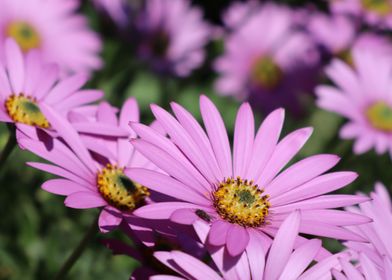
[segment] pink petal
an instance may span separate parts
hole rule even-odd
[[[72,123],[73,128],[80,133],[86,133],[100,135],[107,136],[122,137],[126,137],[130,134],[125,129],[115,126],[109,125],[102,123],[98,123],[86,122],[84,123]]]
[[[181,209],[195,209],[195,205],[190,203],[180,202],[159,202],[161,203],[150,204],[137,209],[133,212],[133,214],[139,217],[149,219],[163,220],[170,219],[171,216],[176,210]]]
[[[328,224],[321,222],[313,221],[308,223],[303,221],[300,227],[300,232],[303,233],[332,238],[342,240],[349,240],[362,242],[366,242],[366,240],[357,234],[344,228]]]
[[[215,106],[206,96],[202,95],[200,98],[200,109],[204,124],[216,158],[220,167],[222,171],[222,175],[227,178],[233,176],[232,167],[231,152],[230,145],[225,126],[223,121],[219,112]]]
[[[25,71],[24,58],[21,50],[17,43],[12,39],[7,39],[5,43],[5,55],[6,63],[10,81],[12,85],[13,92],[16,94],[22,93],[24,83],[25,75]]]
[[[211,228],[209,232],[208,238],[208,242],[213,245],[216,246],[221,246],[225,244],[226,240],[227,234],[230,228],[230,223],[220,220],[216,220],[211,224]]]
[[[203,197],[197,192],[188,186],[178,181],[173,178],[158,172],[140,168],[131,168],[126,170],[126,175],[133,180],[151,189],[164,194],[172,197],[199,205],[209,206],[211,203],[207,197]]]
[[[176,223],[187,225],[192,225],[198,218],[198,217],[195,212],[197,210],[188,208],[186,209],[178,209],[174,211],[170,217],[170,220]]]
[[[272,197],[274,197],[280,194],[285,193],[290,190],[318,176],[331,168],[336,165],[339,160],[339,157],[335,155],[324,155],[320,154],[306,158],[294,164],[275,178],[272,182],[265,187],[267,193]]]
[[[303,128],[293,132],[287,136],[277,145],[275,150],[272,156],[267,165],[267,167],[261,174],[257,180],[256,183],[261,186],[266,186],[286,164],[293,158],[302,147],[311,135],[313,128]]]
[[[97,111],[97,120],[98,122],[106,124],[110,126],[117,126],[117,118],[116,113],[113,109],[113,108],[109,103],[104,101],[99,104]]]
[[[267,262],[266,260],[265,277],[267,279],[277,279],[282,272],[286,264],[289,259],[291,254],[294,247],[294,241],[297,236],[299,228],[300,222],[301,217],[299,211],[295,211],[286,218],[280,227],[275,237],[269,252]]]
[[[235,125],[234,140],[233,161],[234,176],[240,176],[241,178],[245,178],[249,163],[252,156],[253,149],[254,131],[254,118],[252,110],[248,103],[243,103],[238,111]]]
[[[264,276],[265,261],[266,251],[263,245],[263,240],[260,240],[259,234],[250,232],[250,238],[248,246],[246,250],[248,257],[250,270],[252,278],[253,279],[264,279],[263,274]]]
[[[365,254],[361,253],[360,252],[360,257],[359,257],[364,276],[365,276],[365,279],[382,279],[381,275],[380,275],[378,270],[376,266]]]
[[[342,266],[342,268],[345,274],[348,278],[348,279],[357,280],[364,280],[363,276],[362,275],[350,262],[343,258],[339,260]]]
[[[98,194],[93,192],[78,192],[70,195],[65,199],[65,204],[67,207],[79,209],[83,209],[94,208],[103,206],[107,206],[107,202]]]
[[[86,82],[88,77],[86,75],[82,74],[77,74],[72,76],[71,76],[64,79],[54,86],[53,88],[48,94],[45,99],[45,103],[48,104],[54,104],[58,103],[62,101],[67,97],[74,93],[82,87]]]
[[[128,99],[127,99],[122,107],[120,114],[119,121],[120,126],[125,127],[127,127],[130,121],[135,122],[139,122],[139,109],[137,101],[133,97]]]
[[[226,237],[226,247],[228,251],[228,252],[231,256],[235,256],[239,255],[244,252],[249,242],[249,234],[246,228],[233,224],[231,224]]]
[[[86,187],[71,181],[63,179],[54,179],[47,181],[42,185],[42,189],[43,189],[51,193],[67,196],[73,193],[86,191]]]
[[[121,223],[122,219],[122,214],[117,210],[112,207],[108,206],[103,209],[102,209],[100,214],[99,217],[98,224],[101,232],[106,233],[112,230],[118,226]]]

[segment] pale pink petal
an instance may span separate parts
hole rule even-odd
[[[111,126],[118,126],[116,112],[114,111],[112,106],[107,102],[104,101],[99,104],[97,111],[97,120],[98,122],[107,124]]]
[[[264,279],[263,275],[264,273],[265,263],[265,259],[266,251],[263,245],[263,240],[261,240],[260,235],[255,233],[256,232],[250,232],[250,238],[248,246],[246,249],[246,252],[248,256],[249,261],[249,265],[252,278],[253,279]]]
[[[198,218],[197,214],[196,216],[196,211],[195,209],[191,209],[187,208],[185,209],[178,209],[174,211],[170,217],[170,220],[176,223],[187,225],[190,225],[194,223]]]
[[[86,187],[71,181],[63,179],[54,179],[46,181],[41,187],[43,187],[41,188],[47,191],[55,194],[67,196],[73,193],[86,191]]]
[[[13,89],[13,93],[18,94],[22,93],[24,83],[25,75],[25,71],[24,58],[21,49],[13,39],[7,39],[5,43],[5,55],[6,63],[10,81]]]
[[[129,122],[139,122],[139,109],[138,104],[135,98],[131,98],[127,99],[122,107],[119,118],[119,122],[120,126],[125,127],[127,127]]]
[[[221,246],[225,244],[226,242],[226,238],[230,227],[230,223],[227,222],[222,220],[216,220],[211,224],[211,228],[209,232],[208,239],[209,243],[215,246]]]
[[[69,195],[65,200],[65,204],[67,207],[79,209],[84,209],[100,207],[108,205],[107,204],[107,203],[99,194],[92,192],[79,192]]]
[[[361,253],[360,252],[360,257],[359,257],[362,270],[365,277],[365,279],[382,279],[382,278],[377,268],[376,264],[371,261],[365,254]]]
[[[228,253],[232,256],[236,256],[244,252],[249,242],[249,234],[246,228],[243,227],[235,224],[230,224],[229,230],[228,230],[226,238],[226,246]]]
[[[137,209],[133,212],[133,214],[139,217],[150,219],[163,220],[170,219],[170,218],[174,211],[175,211],[179,209],[195,209],[195,205],[190,203],[180,202],[159,202],[161,203],[157,203],[144,206]],[[203,211],[203,208],[199,208],[202,209]]]

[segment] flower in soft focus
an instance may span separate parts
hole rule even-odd
[[[315,82],[314,79],[317,75],[317,71],[314,71],[319,59],[316,47],[312,39],[304,32],[298,31],[295,27],[294,12],[288,8],[272,4],[267,4],[255,8],[237,28],[225,40],[225,53],[215,61],[215,70],[221,75],[216,84],[216,90],[221,94],[234,96],[240,99],[248,99],[256,106],[267,112],[282,106],[288,108],[297,113],[300,111],[298,100],[300,93],[312,89]]]
[[[61,179],[53,179],[44,183],[42,189],[55,194],[66,196],[65,202],[66,206],[79,209],[103,207],[99,217],[99,226],[102,232],[107,232],[118,226],[124,220],[136,232],[147,235],[147,231],[141,229],[148,226],[148,222],[133,215],[133,210],[150,200],[150,191],[145,187],[132,181],[125,175],[124,170],[130,166],[153,168],[149,162],[142,156],[134,151],[126,138],[119,138],[114,141],[106,140],[100,141],[95,138],[81,138],[69,122],[58,114],[51,108],[45,105],[41,107],[49,122],[58,128],[58,134],[64,140],[52,139],[49,144],[35,139],[24,138],[20,139],[21,145],[31,152],[47,160],[51,164],[41,163],[28,163],[33,167],[61,177]],[[129,132],[128,120],[137,121],[139,117],[136,100],[130,99],[124,106],[120,113],[119,124],[127,136]],[[103,119],[103,124],[97,127],[102,130],[107,129],[107,125],[117,121],[117,117],[110,106],[100,106],[98,110],[98,117]],[[87,148],[97,151],[91,155]],[[98,128],[91,125],[93,130]],[[109,137],[112,130],[108,130]]]
[[[353,20],[342,15],[329,15],[322,13],[315,13],[310,16],[309,21],[306,26],[312,36],[327,54],[340,58],[350,64],[352,63],[352,53],[358,50],[366,50],[382,54],[386,57],[392,58],[392,45],[389,39],[383,36],[375,34],[369,32],[363,33],[358,32],[357,27]]]
[[[235,126],[233,158],[231,152],[230,144],[223,121],[217,109],[207,97],[201,96],[200,100],[201,112],[207,134],[189,112],[176,103],[171,104],[176,118],[156,105],[152,106],[153,114],[170,139],[156,133],[148,127],[133,122],[132,127],[140,138],[132,141],[134,148],[169,175],[141,168],[130,168],[125,172],[131,179],[156,191],[177,199],[178,201],[156,203],[137,209],[135,215],[152,219],[170,219],[177,223],[190,224],[199,219],[205,221],[211,229],[209,233],[208,243],[220,247],[225,246],[231,256],[239,255],[246,249],[251,239],[265,245],[270,242],[269,236],[274,236],[282,221],[295,209],[302,209],[302,220],[300,232],[340,239],[362,240],[358,236],[340,226],[369,222],[367,218],[331,208],[354,204],[367,199],[359,196],[329,195],[323,194],[339,189],[353,181],[357,175],[352,172],[335,172],[321,175],[338,163],[339,159],[336,155],[322,154],[306,158],[280,172],[306,142],[312,132],[312,128],[304,128],[293,132],[278,142],[284,119],[284,111],[279,109],[270,114],[262,124],[256,136],[254,134],[254,120],[252,111],[248,103],[243,104],[238,112]]]
[[[88,73],[101,67],[102,62],[98,54],[101,48],[101,42],[98,36],[88,28],[87,19],[82,16],[75,13],[79,4],[79,0],[52,0],[48,1],[44,0],[0,0],[0,45],[8,37],[13,38],[25,53],[32,49],[39,49],[46,62],[54,63],[58,64],[64,73],[68,73],[81,72]],[[0,47],[0,57],[4,54],[4,49]]]
[[[374,147],[378,155],[387,152],[392,153],[391,137],[392,129],[392,111],[391,94],[390,90],[392,65],[391,60],[387,59],[382,55],[374,53],[370,50],[366,50],[353,52],[353,67],[339,60],[335,60],[327,67],[326,72],[327,76],[334,82],[336,86],[324,85],[317,86],[316,92],[318,97],[317,104],[322,108],[336,113],[348,119],[348,121],[342,128],[340,132],[341,139],[355,139],[355,143],[353,149],[356,154],[364,153]]]
[[[341,13],[351,15],[362,19],[368,24],[373,26],[377,28],[383,28],[392,29],[392,2],[389,0],[333,0],[335,1],[330,1],[331,5],[331,10],[336,13]]]
[[[238,263],[228,270],[223,267],[220,254],[215,252],[210,255],[219,272],[194,257],[179,251],[165,252],[157,252],[154,254],[157,259],[186,279],[225,279],[229,280],[250,279],[299,279],[303,280],[324,279],[329,279],[330,271],[331,268],[339,265],[338,255],[326,257],[315,265],[309,267],[313,261],[316,261],[316,257],[322,249],[320,240],[316,239],[306,240],[296,245],[298,231],[300,226],[300,215],[298,211],[295,211],[286,218],[280,227],[273,242],[267,253],[263,256],[263,249],[255,242],[251,250],[244,254]],[[159,275],[155,275],[151,279],[169,280],[171,276]],[[343,257],[343,254],[338,254]]]
[[[63,116],[66,117],[70,111],[76,108],[98,100],[104,95],[101,90],[84,90],[80,89],[87,81],[86,75],[82,74],[76,74],[63,79],[59,79],[59,70],[56,65],[43,63],[39,52],[34,50],[24,55],[18,45],[11,39],[7,39],[4,45],[5,59],[4,65],[0,65],[0,93],[1,101],[0,112],[0,122],[15,123],[16,127],[21,131],[28,134],[35,130],[35,128],[48,129],[56,131],[57,127],[49,121],[41,108],[43,106],[49,106]]]
[[[160,73],[168,73],[180,76],[187,76],[195,69],[199,67],[203,63],[205,55],[204,47],[209,39],[210,28],[207,23],[203,21],[203,15],[201,9],[192,6],[189,0],[173,0],[169,1],[153,0],[145,1],[145,6],[137,20],[137,28],[140,35],[139,55],[149,63],[153,69]]]
[[[361,225],[350,227],[350,229],[363,237],[366,241],[366,243],[350,241],[344,244],[350,251],[354,253],[353,260],[357,265],[355,269],[351,263],[345,260],[341,260],[344,274],[347,278],[335,278],[338,279],[392,279],[392,245],[391,241],[392,231],[392,204],[387,188],[380,183],[375,184],[375,191],[370,194],[372,200],[361,204],[359,207],[349,207],[348,210],[353,213],[362,214],[372,218],[372,222],[365,225]],[[334,275],[342,276],[338,271],[334,271]]]

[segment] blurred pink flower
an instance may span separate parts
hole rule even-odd
[[[28,134],[33,133],[38,128],[56,131],[58,128],[48,120],[46,115],[42,110],[42,106],[50,107],[65,118],[71,110],[98,100],[104,95],[101,90],[82,90],[81,87],[87,82],[87,76],[83,74],[77,74],[61,79],[59,77],[59,70],[56,65],[43,63],[39,51],[33,50],[24,55],[18,45],[11,39],[7,39],[3,46],[5,58],[4,65],[0,64],[0,122],[15,123],[16,127],[21,131]]]
[[[293,132],[278,143],[284,117],[284,111],[280,109],[273,112],[265,119],[255,138],[253,113],[248,103],[243,104],[239,109],[235,125],[233,159],[229,141],[223,121],[217,109],[207,97],[201,96],[200,101],[201,111],[207,134],[189,112],[176,103],[171,103],[176,119],[157,105],[152,106],[153,114],[171,139],[165,138],[146,126],[134,123],[131,126],[140,138],[132,141],[134,148],[169,175],[141,168],[130,168],[125,172],[131,179],[154,190],[177,199],[171,202],[155,203],[138,209],[134,212],[138,216],[151,219],[170,219],[176,223],[191,224],[200,219],[208,223],[210,229],[208,243],[220,247],[225,246],[231,256],[237,256],[245,250],[252,239],[258,240],[263,246],[268,244],[285,218],[296,209],[302,209],[302,220],[300,232],[340,239],[349,239],[358,240],[358,236],[340,226],[368,222],[367,218],[331,208],[354,204],[367,199],[359,196],[323,195],[351,183],[358,176],[352,172],[335,172],[321,175],[339,162],[338,156],[325,154],[308,157],[280,172],[302,147],[312,133],[312,128],[304,128]]]
[[[53,179],[43,183],[42,188],[47,191],[56,194],[66,196],[65,205],[69,207],[79,209],[103,207],[99,217],[99,226],[102,232],[107,232],[118,226],[123,220],[132,228],[134,233],[146,234],[146,229],[150,223],[133,215],[133,210],[150,201],[150,191],[145,187],[131,181],[125,174],[125,169],[131,166],[149,168],[154,168],[147,160],[133,149],[126,138],[120,138],[113,142],[108,140],[99,141],[95,138],[81,138],[69,122],[48,106],[43,105],[42,110],[49,122],[58,128],[58,133],[62,140],[55,138],[47,143],[34,139],[24,138],[20,139],[21,145],[31,152],[47,160],[50,164],[33,162],[27,163],[33,167],[61,177],[61,179]],[[124,106],[120,113],[119,124],[125,130],[129,121],[137,121],[139,117],[136,100],[130,99]],[[92,126],[92,129],[107,129],[108,125],[118,121],[112,109],[101,105],[98,110],[98,117],[104,119],[103,123],[98,126]],[[91,155],[88,149],[100,151]]]
[[[314,79],[317,75],[317,71],[313,71],[319,60],[318,52],[312,39],[304,32],[298,30],[294,18],[295,12],[286,7],[270,4],[255,7],[251,1],[252,7],[251,12],[225,41],[225,53],[215,61],[215,70],[221,75],[215,84],[217,92],[224,95],[231,95],[241,99],[248,99],[255,105],[268,112],[276,108],[283,106],[297,112],[299,111],[298,94],[311,89],[314,84]],[[241,6],[241,11],[246,9]]]
[[[331,5],[331,10],[336,13],[341,13],[351,15],[362,19],[368,24],[378,28],[383,28],[392,29],[392,1],[388,0],[376,0],[378,1],[370,0],[334,0],[330,1]]]
[[[375,34],[369,32],[361,33],[352,19],[342,15],[329,15],[321,13],[313,13],[310,17],[307,28],[318,44],[320,45],[331,55],[339,57],[347,62],[352,63],[352,52],[361,49],[378,53],[385,55],[387,57],[392,58],[392,43],[387,37]]]
[[[213,261],[219,272],[194,257],[179,251],[165,252],[157,252],[153,255],[163,263],[186,279],[224,279],[228,280],[253,279],[267,280],[274,279],[299,279],[303,280],[324,279],[330,278],[330,268],[339,265],[338,255],[328,257],[314,265],[310,266],[316,260],[316,256],[322,248],[321,241],[317,239],[307,240],[296,246],[295,243],[300,225],[300,216],[299,211],[295,211],[284,220],[277,233],[276,237],[267,253],[263,254],[263,249],[255,243],[247,253],[243,255],[240,261],[228,270],[224,267],[228,265],[222,262],[216,252],[211,255]],[[149,279],[156,280],[169,280],[173,276],[156,275]]]
[[[24,52],[34,49],[39,49],[46,62],[55,63],[59,65],[63,73],[68,73],[83,72],[88,74],[93,70],[99,69],[102,65],[102,61],[98,54],[101,49],[101,42],[97,34],[93,32],[88,28],[87,19],[81,15],[76,13],[79,4],[79,0],[31,0],[27,1],[23,0],[0,0],[0,44],[8,37],[13,38],[20,46]],[[4,54],[4,49],[0,47],[0,58]]]
[[[152,68],[159,72],[170,73],[180,76],[187,76],[195,69],[201,66],[204,60],[205,54],[204,47],[207,43],[209,39],[210,27],[203,19],[202,10],[192,6],[189,0],[173,0],[169,1],[153,0],[145,1],[145,7],[137,20],[137,28],[140,33],[141,41],[139,48],[139,55],[151,64]]]
[[[345,243],[346,247],[355,254],[352,261],[358,265],[354,268],[352,264],[344,260],[341,261],[345,278],[335,278],[338,279],[392,279],[392,243],[391,239],[392,233],[392,204],[387,188],[380,183],[375,184],[375,191],[370,194],[372,200],[361,204],[359,207],[349,207],[347,210],[353,213],[362,214],[370,217],[373,221],[365,225],[354,226],[349,228],[365,239],[366,243],[350,241]],[[337,270],[333,274],[342,276]]]
[[[392,111],[391,94],[390,90],[391,84],[392,62],[383,55],[375,53],[371,50],[366,50],[363,49],[353,52],[353,67],[337,59],[327,67],[326,72],[327,76],[334,82],[336,86],[324,85],[317,86],[316,92],[318,97],[317,104],[322,108],[336,113],[348,119],[348,121],[342,128],[339,135],[344,139],[355,139],[354,150],[356,154],[364,153],[374,147],[378,154],[388,152],[392,155]]]

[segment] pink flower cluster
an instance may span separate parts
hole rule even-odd
[[[182,106],[174,101],[164,108],[154,104],[150,106],[154,121],[148,125],[141,123],[138,101],[131,96],[119,109],[102,100],[103,91],[83,88],[92,72],[103,67],[98,53],[103,45],[97,35],[87,27],[86,19],[77,13],[77,1],[41,0],[0,0],[0,120],[15,130],[18,146],[46,161],[28,162],[29,166],[57,176],[41,184],[45,191],[64,197],[65,206],[78,209],[99,208],[98,228],[103,233],[121,229],[136,244],[132,248],[116,240],[105,240],[104,244],[116,253],[125,253],[140,261],[143,265],[132,273],[134,278],[167,279],[333,279],[392,279],[392,204],[387,189],[379,182],[371,194],[341,194],[336,192],[352,183],[359,176],[353,171],[338,171],[339,156],[331,154],[316,154],[298,160],[298,154],[311,136],[314,129],[306,126],[284,134],[285,107],[299,114],[299,92],[314,89],[323,62],[328,84],[316,86],[317,106],[348,118],[340,132],[342,139],[355,139],[354,153],[363,153],[374,147],[378,154],[388,152],[392,157],[392,76],[392,44],[376,32],[359,33],[362,24],[381,24],[380,28],[390,28],[390,13],[375,16],[375,12],[391,8],[389,2],[375,11],[370,1],[335,1],[331,6],[339,12],[330,14],[297,10],[271,3],[261,4],[253,1],[234,5],[223,15],[224,27],[218,31],[204,21],[201,10],[186,0],[148,0],[132,23],[127,13],[125,1],[96,1],[98,6],[104,9],[124,28],[129,24],[138,35],[137,54],[160,75],[186,77],[203,64],[205,56],[204,48],[214,32],[224,40],[224,53],[215,60],[213,67],[219,76],[214,86],[221,95],[231,95],[243,100],[236,114],[232,140],[217,106],[205,94],[199,97],[201,122]],[[338,253],[328,252],[320,237],[343,241],[344,249]],[[258,126],[251,105],[268,113]],[[342,6],[344,2],[352,2],[353,19]],[[160,250],[162,243],[171,247],[169,251]],[[359,22],[360,14],[364,14],[364,22]]]

